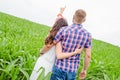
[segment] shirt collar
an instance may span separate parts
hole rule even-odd
[[[72,26],[74,27],[78,26],[76,27],[82,27],[82,25],[81,24],[77,24],[73,23]]]

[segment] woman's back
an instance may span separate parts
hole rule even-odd
[[[41,72],[40,70],[38,73],[38,71],[40,68],[41,67],[45,68],[45,75],[49,73],[50,72],[52,72],[52,68],[54,64],[55,60],[55,46],[52,47],[52,48],[43,55],[39,57],[36,63],[34,68],[30,77],[30,80],[37,80],[37,78]]]

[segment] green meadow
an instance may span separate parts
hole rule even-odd
[[[28,80],[36,61],[39,56],[39,51],[42,47],[44,44],[44,40],[50,29],[50,27],[45,25],[40,24],[23,19],[12,16],[4,13],[0,12],[0,80]],[[88,70],[86,79],[84,80],[120,80],[120,47],[116,46],[113,45],[99,40],[93,39],[92,49],[92,53],[91,62]],[[83,67],[84,53],[82,53],[81,57],[81,61],[80,66],[78,72],[79,73]],[[44,80],[43,77],[40,77],[39,80]],[[77,75],[76,80],[79,80],[79,78]],[[43,75],[44,77],[44,74]]]

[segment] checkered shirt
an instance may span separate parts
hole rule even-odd
[[[82,25],[78,24],[73,24],[70,26],[66,26],[61,28],[56,35],[53,42],[56,44],[57,42],[61,42],[62,46],[62,52],[74,52],[75,50],[76,49],[82,47],[87,48],[91,47],[91,44],[92,40],[91,35],[87,30],[82,27]],[[56,66],[61,69],[65,71],[72,72],[76,72],[79,66],[80,60],[80,54],[77,54],[68,58],[62,59],[56,59],[55,63],[55,67]]]

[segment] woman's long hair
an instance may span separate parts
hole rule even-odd
[[[68,26],[68,25],[67,21],[63,18],[61,18],[55,22],[51,30],[50,31],[49,35],[46,37],[45,41],[45,45],[50,44],[52,44],[55,37],[57,33],[61,27]]]

